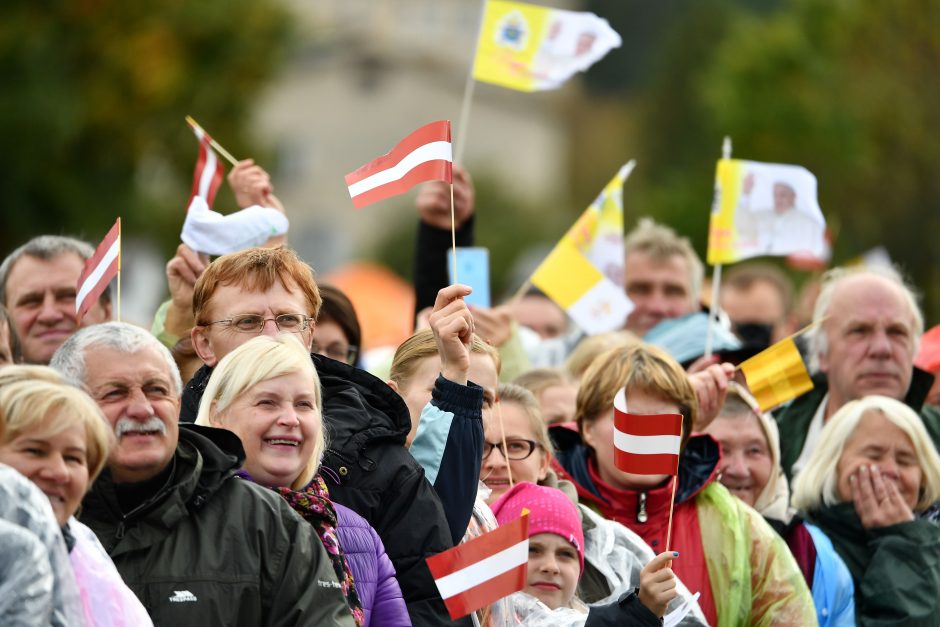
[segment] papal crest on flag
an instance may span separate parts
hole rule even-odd
[[[612,29],[607,21],[592,13],[554,9],[518,2],[499,0],[488,0],[478,40],[473,73],[474,79],[513,89],[528,92],[558,88],[575,73],[586,70],[593,64],[622,43],[621,37]]]
[[[524,514],[511,522],[426,560],[436,585],[452,619],[456,620],[520,590],[525,586],[528,561],[528,515]]]
[[[202,128],[194,124],[189,124],[199,142],[199,152],[194,172],[194,177],[191,195],[187,206],[191,205],[193,198],[200,197],[206,201],[207,206],[211,208],[224,176],[224,167],[211,145],[211,138]]]
[[[728,159],[720,159],[717,166],[714,201],[710,221],[707,261],[713,265],[731,263],[758,256],[783,256],[799,254],[820,258],[826,255],[825,229],[827,225],[817,200],[817,181],[812,173],[800,166]]]
[[[102,295],[110,282],[120,272],[121,244],[121,234],[120,217],[96,249],[94,253],[86,262],[77,284],[76,291],[76,312],[79,321]]]
[[[620,389],[614,397],[614,427],[615,465],[622,471],[634,474],[655,475],[661,474],[676,475],[678,471],[682,429],[682,415],[677,413],[649,415],[633,414],[628,411],[626,389]]]
[[[390,152],[362,166],[344,177],[354,205],[357,209],[395,195],[404,193],[420,182],[435,180],[452,181],[452,149],[450,120],[431,122],[413,132],[396,145]]]
[[[596,199],[568,231],[533,274],[529,281],[554,301],[588,334],[603,333],[621,328],[634,306],[623,290],[623,222],[622,187],[634,164],[633,160],[621,168]]]

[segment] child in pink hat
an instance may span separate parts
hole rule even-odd
[[[576,597],[576,590],[584,565],[584,541],[581,521],[577,508],[565,494],[557,489],[520,481],[490,506],[500,526],[520,517],[524,509],[529,510],[529,558],[526,585],[523,592],[537,599],[550,610],[557,611],[567,608],[586,615],[589,609]],[[616,616],[632,619],[628,624],[659,624],[669,601],[677,595],[675,577],[668,565],[679,554],[669,552],[656,557],[642,570],[640,590],[608,608]]]

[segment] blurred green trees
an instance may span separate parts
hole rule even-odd
[[[1,255],[33,235],[53,231],[99,239],[120,212],[127,231],[140,228],[169,242],[177,241],[198,147],[182,118],[191,114],[237,155],[250,154],[245,122],[252,103],[281,61],[290,43],[289,17],[275,0],[152,0],[144,3],[113,0],[74,0],[58,2],[9,2],[0,9],[0,74],[5,84],[0,96],[0,141],[5,153],[0,171],[4,227],[0,234]],[[229,194],[220,194],[219,205],[235,205]]]

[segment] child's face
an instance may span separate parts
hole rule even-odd
[[[573,599],[580,573],[580,565],[578,551],[570,542],[555,533],[541,533],[529,537],[529,555],[526,586],[524,592],[536,597],[552,610],[562,607],[569,607]]]

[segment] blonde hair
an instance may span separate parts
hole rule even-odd
[[[531,391],[519,385],[513,384],[499,384],[498,389],[498,398],[500,403],[515,403],[523,409],[529,420],[529,426],[536,440],[549,459],[554,456],[554,449],[536,397]]]
[[[613,348],[630,346],[639,343],[640,339],[630,331],[616,331],[587,337],[580,342],[570,354],[565,364],[565,369],[576,381],[581,379],[591,364],[602,354]]]
[[[915,511],[923,511],[940,498],[940,458],[918,414],[902,402],[884,396],[873,395],[845,403],[829,420],[818,437],[819,445],[813,452],[808,463],[797,477],[793,485],[793,507],[805,512],[827,505],[834,505],[840,501],[837,491],[838,479],[837,467],[848,441],[866,414],[875,413],[879,414],[903,431],[911,440],[922,474],[922,484]]]
[[[0,440],[5,445],[25,434],[38,430],[35,437],[39,439],[55,435],[75,426],[82,427],[85,433],[86,457],[90,485],[105,466],[114,437],[106,419],[97,405],[86,393],[68,384],[52,381],[50,377],[45,379],[24,377],[20,380],[4,384],[0,389]],[[48,377],[48,369],[44,368],[40,374]]]
[[[537,368],[528,371],[518,376],[512,383],[525,389],[532,393],[536,399],[546,389],[556,386],[567,385],[576,383],[566,371],[558,368]]]
[[[283,376],[298,373],[308,374],[314,385],[315,405],[322,416],[322,398],[319,379],[309,353],[293,335],[281,334],[274,337],[264,335],[253,338],[235,349],[224,357],[214,369],[202,398],[195,423],[204,426],[212,426],[210,418],[224,423],[226,410],[242,395],[259,383]],[[321,429],[313,452],[307,464],[291,485],[291,489],[300,489],[308,485],[316,474],[326,447],[326,434],[321,422]]]
[[[642,218],[634,229],[626,236],[624,244],[626,256],[636,251],[648,255],[654,262],[664,263],[675,256],[681,257],[686,261],[690,291],[688,295],[691,306],[695,307],[700,298],[704,279],[704,267],[698,255],[687,238],[678,236],[674,230],[667,226],[657,223],[649,218]]]
[[[389,377],[394,382],[402,389],[407,388],[413,375],[422,361],[429,357],[439,357],[438,348],[431,329],[422,329],[404,341],[397,349],[394,356]],[[493,359],[497,374],[501,371],[501,360],[498,351],[475,334],[473,334],[470,347],[471,353],[485,354]]]
[[[682,416],[682,444],[683,448],[697,419],[698,406],[696,395],[684,370],[669,354],[659,348],[640,343],[635,345],[612,349],[599,357],[585,373],[577,395],[576,414],[579,431],[583,436],[586,428],[612,410],[614,398],[618,391],[624,388],[641,390],[662,396],[676,403]]]
[[[38,380],[54,383],[64,384],[68,383],[62,374],[58,371],[48,366],[38,365],[10,365],[0,368],[0,389],[9,384],[23,381]]]

